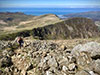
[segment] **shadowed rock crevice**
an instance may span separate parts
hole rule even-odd
[[[98,55],[91,57],[93,60],[95,60],[100,59],[100,55]]]

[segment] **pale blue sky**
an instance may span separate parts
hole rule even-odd
[[[100,0],[0,0],[0,7],[69,7],[73,8],[78,7],[100,7]]]

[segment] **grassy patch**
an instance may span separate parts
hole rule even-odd
[[[14,33],[4,34],[0,35],[0,40],[14,40],[17,36],[21,36],[26,37],[30,36],[30,34],[31,30],[25,30],[23,31],[22,31]]]

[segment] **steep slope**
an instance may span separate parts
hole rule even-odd
[[[60,39],[75,38],[84,38],[95,37],[99,35],[99,32],[97,27],[94,22],[95,21],[90,20],[92,19],[84,18],[80,18],[76,17],[78,18],[71,18],[67,20],[60,22],[59,22],[55,24],[50,25],[38,28],[33,29],[32,33],[33,37],[40,39]]]
[[[85,17],[90,18],[96,21],[100,21],[100,11],[93,11],[89,12],[77,13],[73,14],[63,15],[62,18],[66,18],[75,17]]]

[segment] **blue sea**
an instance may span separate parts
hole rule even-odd
[[[37,15],[50,14],[55,14],[59,16],[60,15],[70,14],[75,13],[85,12],[92,11],[100,11],[100,8],[0,8],[0,12],[22,12],[28,15],[35,15],[39,16]]]

